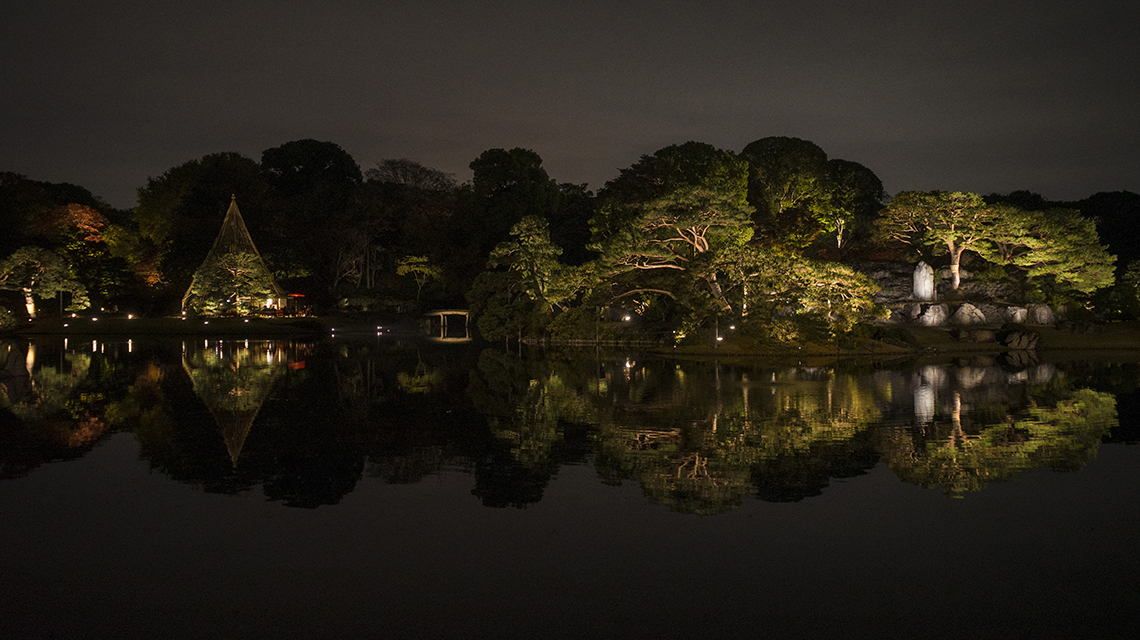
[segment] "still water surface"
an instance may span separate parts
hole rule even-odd
[[[759,637],[1130,637],[1140,619],[1140,450],[1136,443],[1139,369],[1134,362],[1008,358],[937,362],[726,365],[586,350],[528,355],[378,337],[314,342],[57,339],[0,342],[0,525],[0,637]]]

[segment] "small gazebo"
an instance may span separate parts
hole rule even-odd
[[[280,309],[286,306],[287,295],[276,283],[253,242],[236,203],[236,195],[232,195],[230,204],[220,230],[208,254],[195,274],[190,286],[183,297],[181,307],[184,314],[195,298],[233,298],[232,302],[257,307]],[[241,282],[258,281],[264,283],[267,278],[269,292],[263,304],[242,290]]]

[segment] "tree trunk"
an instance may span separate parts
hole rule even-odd
[[[950,267],[952,279],[952,289],[956,291],[959,287],[960,281],[960,261],[962,250],[960,249],[951,249],[950,254]]]
[[[716,279],[716,274],[711,274],[706,277],[706,281],[708,284],[711,292],[721,308],[721,310],[726,312],[731,311],[731,306],[724,296],[720,286]]]
[[[26,309],[31,319],[36,319],[36,311],[34,299],[31,288],[24,288],[22,290],[25,300]]]

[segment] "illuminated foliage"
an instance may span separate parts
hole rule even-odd
[[[397,275],[404,276],[410,275],[416,283],[417,287],[416,301],[420,299],[422,289],[427,282],[442,279],[442,269],[438,266],[431,263],[427,256],[406,256],[398,262],[396,271]]]
[[[730,305],[723,295],[715,273],[692,268],[702,255],[718,248],[747,241],[751,236],[750,216],[752,209],[737,194],[701,189],[678,189],[642,205],[628,224],[616,230],[595,246],[603,253],[599,262],[612,271],[613,275],[669,270],[678,272],[665,287],[651,287],[675,298],[682,293],[678,288],[706,288],[721,309],[728,310]],[[643,289],[635,277],[627,287],[628,292]]]
[[[817,317],[827,322],[839,333],[848,330],[861,320],[871,319],[883,313],[872,301],[878,287],[870,278],[845,265],[834,262],[811,260],[794,253],[751,245],[728,246],[718,253],[709,264],[709,268],[724,274],[725,292],[736,304],[742,316],[755,316],[758,312],[765,320],[778,310],[786,315],[805,315]]]
[[[1100,244],[1094,221],[1081,216],[1078,211],[1069,209],[1051,209],[1043,211],[1027,211],[1011,206],[997,207],[989,237],[978,246],[978,254],[992,262],[1010,265],[1022,269],[1030,282],[1043,286],[1070,290],[1086,295],[1113,284],[1116,257],[1108,253],[1107,248]]]
[[[1095,456],[1102,439],[1117,422],[1116,400],[1113,395],[1088,389],[1079,389],[1065,399],[1042,405],[1031,404],[1028,408],[1009,414],[1000,422],[970,426],[962,415],[960,400],[956,397],[950,416],[950,425],[936,424],[934,437],[919,437],[911,430],[897,429],[888,432],[884,446],[888,464],[902,479],[925,487],[936,488],[951,496],[960,497],[966,492],[977,491],[992,482],[1007,480],[1029,469],[1045,467],[1061,470],[1076,470]]]
[[[925,244],[937,251],[949,252],[953,289],[958,290],[960,283],[960,262],[962,254],[967,250],[976,251],[988,240],[996,217],[995,206],[986,204],[979,195],[971,193],[934,191],[928,192],[907,191],[898,193],[889,204],[879,221],[880,227],[885,235],[896,240],[910,244]]]
[[[206,260],[194,275],[194,279],[188,294],[187,307],[197,313],[215,314],[230,311],[245,313],[262,306],[266,299],[274,295],[272,277],[258,255],[247,252],[215,254]]]
[[[69,293],[71,301],[67,308],[68,311],[77,311],[89,307],[86,288],[74,279],[71,271],[63,258],[56,253],[39,247],[27,246],[19,249],[14,253],[0,262],[0,289],[19,291],[23,294],[26,309],[30,318],[36,318],[36,298],[49,298],[57,294]]]

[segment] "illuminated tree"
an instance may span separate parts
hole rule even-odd
[[[759,311],[769,314],[779,308],[796,315],[814,316],[826,321],[838,332],[847,331],[858,322],[878,316],[882,311],[872,300],[879,287],[868,277],[841,263],[813,260],[785,251],[751,245],[727,246],[716,254],[708,267],[723,274],[726,295],[739,304],[742,316],[749,316]]]
[[[1043,211],[1026,211],[1015,207],[999,205],[986,242],[980,244],[976,250],[982,257],[995,263],[1011,265],[1023,270],[1029,280],[1086,294],[1113,284],[1115,258],[1100,242],[1094,221],[1081,216],[1078,211],[1070,209],[1051,209]]]
[[[822,228],[816,214],[826,203],[829,180],[826,152],[812,142],[793,137],[766,137],[750,143],[742,149],[741,156],[749,162],[748,201],[757,210],[757,225],[764,233],[765,240],[794,249],[806,247]]]
[[[868,220],[881,209],[885,193],[882,183],[872,171],[859,163],[837,159],[827,161],[827,182],[824,189],[825,195],[813,209],[814,216],[820,223],[825,231],[836,234],[836,247],[841,249],[844,243],[850,236],[853,224],[859,219]]]
[[[27,246],[19,249],[7,258],[0,262],[0,289],[19,291],[23,294],[26,309],[30,318],[36,318],[36,309],[35,298],[48,298],[60,293],[71,293],[71,303],[66,309],[73,312],[89,307],[86,289],[82,284],[75,280],[65,260],[56,253],[39,247]]]
[[[677,190],[642,205],[635,218],[596,246],[602,251],[601,261],[617,273],[671,271],[687,274],[678,284],[685,286],[695,286],[694,276],[700,280],[722,310],[728,310],[732,307],[724,297],[714,271],[701,272],[691,268],[702,255],[722,246],[746,242],[751,236],[751,208],[736,194],[712,190],[690,188]],[[676,292],[664,291],[675,297]]]
[[[427,256],[406,256],[398,262],[396,273],[401,276],[410,275],[417,284],[417,290],[416,301],[420,299],[423,286],[429,281],[438,280],[442,277],[442,271],[440,267],[431,263]]]
[[[520,277],[519,283],[530,298],[549,307],[550,303],[548,297],[553,283],[562,265],[556,260],[563,251],[551,242],[549,236],[549,226],[546,220],[537,216],[526,216],[510,230],[513,240],[501,242],[491,252],[488,266],[494,267],[501,266],[512,272],[516,272]]]
[[[260,302],[274,295],[273,278],[258,255],[248,252],[219,254],[209,257],[194,274],[194,279],[187,297],[187,307],[198,313],[216,313],[231,310],[241,313],[260,306]]]
[[[618,177],[606,183],[599,196],[603,204],[591,223],[596,241],[618,231],[636,217],[641,207],[675,192],[697,189],[722,193],[725,197],[743,203],[747,199],[748,164],[734,154],[703,143],[691,141],[680,145],[674,145],[660,149],[652,155],[644,155],[632,166],[621,170]]]
[[[996,217],[995,206],[986,204],[979,195],[973,193],[933,191],[929,192],[908,191],[897,194],[889,204],[879,222],[881,230],[889,237],[910,244],[918,243],[930,246],[937,252],[943,250],[949,253],[953,289],[958,290],[960,283],[960,262],[962,254],[968,250],[976,251],[989,239]]]
[[[480,275],[468,295],[481,334],[488,339],[507,337],[524,331],[529,335],[539,329],[545,330],[555,309],[564,309],[593,282],[591,267],[578,267],[561,264],[557,259],[563,250],[550,241],[548,222],[536,216],[527,216],[510,230],[513,239],[499,243],[491,253],[487,271]]]
[[[161,288],[164,283],[169,283],[180,292],[184,290],[215,238],[217,222],[225,212],[225,205],[236,193],[254,216],[270,209],[266,205],[268,189],[265,175],[256,161],[237,153],[214,153],[183,163],[164,172],[161,176],[149,178],[146,185],[138,189],[138,203],[132,213],[138,234],[121,228],[108,230],[115,253],[132,259],[138,275],[150,284]],[[255,228],[261,228],[266,220],[251,217],[250,221]]]

